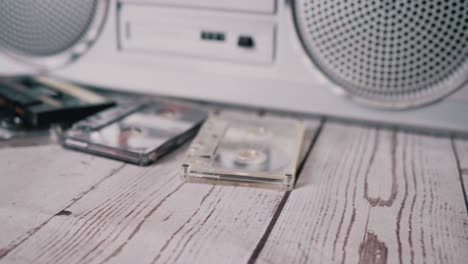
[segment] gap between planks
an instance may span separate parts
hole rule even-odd
[[[16,240],[12,241],[9,246],[4,248],[0,250],[0,260],[17,247],[19,246],[32,236],[43,227],[51,221],[54,217],[62,215],[68,215],[72,213],[66,209],[69,208],[87,194],[94,189],[99,186],[102,182],[111,177],[125,166],[125,164],[121,164],[120,166],[113,170],[107,175],[98,181],[97,183],[81,193],[76,197],[71,200],[73,201],[64,208],[57,213],[51,216],[38,226],[33,228],[28,231],[23,235],[17,238]]]
[[[269,236],[279,217],[282,212],[285,205],[290,195],[291,191],[287,191],[283,196],[277,208],[274,213],[272,218],[260,240],[254,249],[251,256],[249,258],[247,263],[251,264],[255,263],[259,255],[263,249]],[[323,125],[325,122],[325,118],[322,118],[318,127],[315,132],[315,134],[311,137],[311,141],[308,147],[302,156],[301,162],[298,167],[297,174],[299,179],[299,175],[300,176],[308,157],[312,150],[321,132]]]
[[[460,251],[466,244],[466,232],[461,225],[466,218],[459,210],[460,201],[456,191],[460,183],[452,177],[458,172],[449,140],[388,130],[327,123],[311,152],[295,190],[280,209],[284,193],[257,189],[190,184],[181,184],[176,176],[181,172],[174,170],[179,154],[159,166],[143,169],[130,166],[124,168],[68,209],[73,214],[57,216],[6,258],[7,262],[23,261],[46,262],[108,262],[121,263],[132,261],[138,255],[140,262],[212,262],[235,263],[251,261],[301,263],[315,260],[326,263],[355,262],[365,263],[420,262],[448,262],[449,258],[465,260],[466,256]],[[424,217],[411,213],[417,209],[424,215],[428,209],[435,212]],[[441,248],[428,249],[435,243]],[[442,162],[448,167],[435,167]],[[441,176],[448,177],[445,182],[440,180]],[[429,239],[444,239],[443,243]],[[426,233],[421,233],[421,227],[425,227]],[[397,182],[395,195],[393,183]],[[396,216],[398,221],[390,222]]]
[[[468,213],[468,193],[467,195],[468,189],[468,139],[466,139],[452,138],[452,149],[453,149],[456,156],[457,161],[457,165],[459,170],[461,186],[464,195],[465,203],[467,211]]]
[[[16,161],[26,164],[20,167],[25,171],[34,167],[34,171],[39,171],[35,180],[40,177],[43,164],[48,164],[47,173],[51,175],[48,177],[56,180],[45,179],[57,185],[51,192],[49,185],[48,190],[44,189],[48,186],[39,186],[32,191],[32,196],[37,196],[44,192],[52,193],[59,200],[67,200],[71,199],[71,203],[50,201],[44,201],[49,207],[53,207],[56,213],[50,213],[46,216],[40,216],[35,212],[25,212],[27,218],[38,219],[33,223],[24,224],[19,230],[13,230],[13,233],[17,233],[16,238],[4,246],[0,239],[0,260],[10,252],[28,239],[50,221],[54,216],[67,215],[71,213],[67,209],[89,192],[93,190],[104,181],[116,173],[126,165],[122,162],[61,148],[52,137],[44,135],[44,136],[27,139],[26,142],[15,141],[0,143],[0,151],[11,152],[9,159],[14,160],[17,155]],[[99,178],[100,170],[89,173],[87,170],[83,170],[75,172],[73,168],[84,165],[90,167],[100,166],[106,168],[108,163],[117,165],[108,173],[104,173],[102,178]],[[75,193],[66,180],[61,179],[62,174],[72,174],[75,178],[82,177],[80,183],[73,187],[77,189]],[[214,106],[205,104],[185,102],[185,103],[194,105],[209,112],[220,113],[220,106]],[[35,151],[46,151],[49,149],[56,153],[41,153],[38,158],[42,161],[26,159]],[[51,166],[47,160],[53,157],[59,157],[60,161]],[[114,93],[115,99],[128,100],[128,96]],[[90,185],[87,178],[97,178],[99,179]],[[18,172],[19,176],[23,176],[30,173],[26,171],[24,173]],[[90,188],[83,190],[78,188],[86,186],[87,183]],[[19,157],[21,152],[26,152],[26,158],[23,156]],[[4,224],[2,228],[14,228]],[[38,201],[36,206],[41,207],[41,201]],[[4,203],[12,197],[5,197]],[[66,193],[62,192],[65,188],[69,188]],[[8,159],[1,161],[9,163]],[[12,205],[18,205],[13,200]],[[134,100],[142,96],[135,96]],[[4,172],[3,178],[8,173]],[[86,173],[93,176],[87,177]],[[35,183],[31,181],[30,185]],[[61,185],[64,185],[63,190]],[[16,214],[14,217],[18,218]]]
[[[384,129],[355,126],[346,126],[337,123],[327,122],[322,130],[321,136],[308,159],[295,191],[291,193],[289,198],[271,233],[257,259],[259,263],[413,263],[465,263],[468,259],[468,231],[466,227],[467,219],[459,178],[459,173],[450,139]]]
[[[246,262],[262,235],[284,193],[275,191],[238,187],[227,187],[181,183],[178,177],[180,173],[179,161],[183,153],[183,148],[156,166],[148,168],[139,168],[128,165],[72,206],[66,209],[69,213],[56,216],[44,226],[34,235],[5,258],[5,262],[26,261],[33,261],[37,263],[58,262],[65,260],[70,263],[77,262],[99,262],[103,261],[124,262],[130,261],[133,256],[138,255],[146,262],[181,261],[194,258],[184,248],[190,246],[189,241],[197,239],[197,235],[206,236],[207,229],[215,228],[220,223],[225,225],[209,240],[218,242],[212,244],[224,250],[214,251],[209,248],[203,248],[195,258],[225,261],[227,254],[232,263]],[[248,239],[248,246],[240,247],[234,233],[244,234]],[[309,132],[310,140],[304,145],[308,146],[318,124],[316,121]],[[153,246],[148,251],[148,243]],[[226,239],[219,240],[219,236]],[[225,255],[219,253],[224,251]]]
[[[2,224],[2,235],[0,239],[0,259],[32,235],[54,215],[68,205],[79,199],[98,182],[113,172],[121,163],[65,150],[58,146],[35,146],[28,147],[0,149],[0,178],[2,182],[0,186],[0,220]],[[90,168],[96,166],[98,168]]]

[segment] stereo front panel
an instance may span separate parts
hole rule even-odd
[[[307,19],[320,19],[307,14],[311,12],[324,12],[325,1],[307,1],[307,5],[300,8],[296,5],[305,1],[241,1],[137,0],[115,1],[96,0],[96,3],[108,3],[104,17],[96,15],[94,21],[103,21],[98,37],[86,42],[87,52],[75,53],[74,63],[61,67],[37,69],[34,65],[50,57],[20,57],[15,55],[15,51],[0,43],[0,74],[36,73],[45,71],[54,76],[82,83],[114,89],[163,95],[331,116],[397,125],[468,133],[468,85],[462,65],[467,65],[468,57],[464,52],[468,41],[468,29],[462,25],[468,23],[468,1],[447,1],[440,4],[454,4],[448,8],[457,14],[457,22],[449,27],[450,15],[446,11],[432,12],[431,36],[442,35],[425,40],[421,34],[413,42],[410,30],[399,30],[403,42],[392,46],[383,30],[386,10],[411,18],[406,7],[417,13],[422,12],[423,4],[416,6],[414,1],[399,1],[394,5],[374,6],[376,10],[362,16],[352,16],[351,4],[359,10],[358,5],[375,5],[367,1],[351,1],[334,6],[326,5],[334,10],[337,21],[353,18],[350,24],[341,23],[357,34],[333,34],[332,30],[318,29],[307,25]],[[450,36],[442,40],[444,33],[457,28],[458,51],[455,64],[453,54],[442,45]],[[447,66],[448,70],[436,77],[443,82],[427,82],[419,65],[435,72],[437,67]],[[355,45],[362,42],[364,36],[373,40],[360,47],[357,55],[348,49],[344,54],[341,47]],[[424,48],[430,44],[451,56],[436,56]],[[367,35],[359,30],[359,24],[368,18]],[[378,37],[385,46],[376,50],[374,40]],[[417,47],[427,55],[421,56],[409,50]],[[411,66],[411,54],[420,61]],[[347,78],[356,78],[355,83],[343,81]],[[414,32],[421,31],[414,22]],[[419,85],[415,91],[410,83]],[[399,36],[395,30],[394,42]],[[371,21],[374,32],[370,35]],[[420,74],[417,78],[410,71]],[[431,96],[423,96],[426,90]],[[447,89],[442,85],[447,80]],[[407,46],[402,38],[407,38]],[[426,24],[418,22],[419,27]],[[391,14],[386,20],[393,19]]]
[[[145,4],[149,5],[156,4],[163,6],[179,7],[200,9],[215,10],[227,11],[236,12],[245,12],[260,13],[271,14],[275,12],[276,0],[125,0],[121,3],[126,3]]]
[[[239,17],[235,15],[228,14],[224,16],[218,12],[193,10],[178,8],[172,8],[127,4],[123,4],[119,11],[119,28],[120,44],[123,52],[145,52],[149,54],[156,52],[197,57],[201,59],[224,59],[239,62],[247,62],[268,64],[273,62],[275,23],[271,21],[267,21],[253,17]]]

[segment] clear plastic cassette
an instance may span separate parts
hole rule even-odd
[[[206,113],[198,109],[184,105],[168,102],[153,102],[136,105],[125,104],[106,110],[77,123],[62,135],[61,140],[64,147],[112,158],[140,165],[148,165],[185,142],[195,134],[199,126],[206,117]]]
[[[185,180],[192,182],[213,183],[273,188],[283,190],[290,190],[294,187],[299,156],[305,130],[304,125],[301,121],[288,119],[266,118],[218,117],[212,116],[204,124],[189,148],[186,161],[183,165]]]

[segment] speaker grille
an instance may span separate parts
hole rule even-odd
[[[294,7],[297,26],[305,47],[315,64],[330,78],[336,82],[350,94],[363,101],[383,107],[409,107],[434,101],[453,91],[466,81],[468,74],[468,0],[425,1],[367,0],[297,0]]]
[[[41,0],[37,1],[25,0],[4,0],[0,2],[0,45],[8,49],[26,56],[33,56],[37,57],[55,55],[73,46],[86,32],[95,14],[97,1],[83,0]]]

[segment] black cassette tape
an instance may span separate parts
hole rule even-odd
[[[25,126],[22,121],[19,117],[13,116],[9,113],[0,110],[0,148],[9,147],[19,147],[26,146],[43,145],[47,145],[56,143],[54,131],[55,127],[49,128],[32,128]]]
[[[165,154],[184,143],[194,135],[206,117],[206,113],[196,108],[176,103],[159,101],[161,102],[149,102],[135,105],[127,103],[106,110],[74,124],[72,128],[61,135],[61,142],[64,147],[94,154],[140,165],[149,165]]]
[[[110,106],[115,103],[87,89],[71,84],[44,77],[17,77],[15,78],[0,78],[0,108],[7,111],[12,115],[16,116],[22,119],[23,125],[31,127],[44,127],[56,123],[71,123],[86,117]]]

